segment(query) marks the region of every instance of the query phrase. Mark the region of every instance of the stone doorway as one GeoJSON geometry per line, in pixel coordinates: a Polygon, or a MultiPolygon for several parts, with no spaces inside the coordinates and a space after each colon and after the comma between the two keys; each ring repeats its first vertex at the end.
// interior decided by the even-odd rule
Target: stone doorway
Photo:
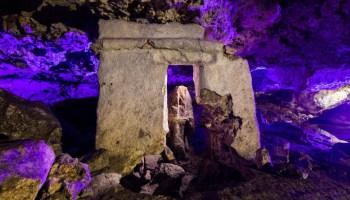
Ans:
{"type": "Polygon", "coordinates": [[[187,158],[192,151],[192,147],[194,131],[195,127],[194,126],[194,108],[196,105],[196,88],[195,84],[194,77],[196,77],[194,67],[191,65],[169,65],[167,71],[167,92],[166,99],[167,103],[168,119],[168,126],[169,130],[166,137],[167,141],[166,143],[174,153],[176,158],[179,160],[183,160],[187,158]]]}
{"type": "MultiPolygon", "coordinates": [[[[233,116],[239,117],[241,121],[240,125],[234,135],[234,140],[226,140],[227,146],[234,148],[239,155],[249,160],[254,159],[256,150],[260,148],[259,137],[255,116],[254,100],[248,63],[244,59],[228,56],[224,45],[218,42],[204,40],[204,28],[197,25],[191,24],[142,24],[117,20],[99,21],[100,31],[99,40],[94,44],[96,51],[100,53],[100,64],[98,73],[100,90],[97,113],[97,119],[96,148],[107,149],[109,166],[115,166],[115,171],[124,174],[129,174],[144,156],[158,154],[164,150],[166,141],[166,135],[169,131],[168,113],[167,86],[165,79],[169,65],[179,65],[186,66],[192,63],[194,91],[187,87],[187,92],[191,95],[192,102],[196,100],[202,107],[198,113],[193,106],[194,115],[203,116],[219,116],[215,113],[222,111],[216,107],[223,108],[229,116],[224,118],[216,118],[214,124],[212,118],[205,118],[196,128],[195,134],[199,136],[212,135],[214,129],[221,129],[220,125],[223,120],[228,119],[226,124],[231,124],[233,116]],[[214,103],[219,100],[220,104],[214,103]]],[[[199,152],[194,148],[196,154],[205,154],[208,150],[207,137],[196,137],[193,143],[195,147],[201,147],[199,152]]],[[[191,127],[190,119],[184,126],[191,127]]],[[[193,117],[198,121],[203,118],[193,117]]]]}

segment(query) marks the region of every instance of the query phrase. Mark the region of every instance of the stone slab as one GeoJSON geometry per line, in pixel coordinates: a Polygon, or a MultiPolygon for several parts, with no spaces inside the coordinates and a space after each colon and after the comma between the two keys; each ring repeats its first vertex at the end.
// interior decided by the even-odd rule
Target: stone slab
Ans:
{"type": "Polygon", "coordinates": [[[242,118],[242,126],[238,131],[231,146],[236,149],[239,154],[246,159],[251,160],[255,159],[255,153],[258,148],[260,148],[260,140],[259,142],[260,135],[256,119],[256,114],[255,103],[252,86],[252,81],[247,60],[240,58],[232,60],[221,54],[218,54],[217,62],[203,67],[201,73],[201,87],[215,92],[222,96],[224,95],[231,94],[232,98],[232,104],[233,114],[242,118]]]}
{"type": "Polygon", "coordinates": [[[184,25],[179,23],[159,24],[142,24],[133,22],[129,22],[122,20],[99,20],[99,39],[106,38],[181,38],[204,39],[204,28],[199,25],[193,24],[186,24],[184,25]]]}
{"type": "Polygon", "coordinates": [[[165,132],[163,126],[163,111],[164,93],[165,77],[167,65],[161,66],[155,66],[150,51],[121,51],[117,52],[103,52],[100,59],[101,65],[99,69],[100,94],[98,108],[98,122],[96,144],[97,148],[106,148],[110,154],[109,162],[119,173],[126,174],[132,171],[133,167],[140,162],[143,155],[152,154],[160,154],[163,150],[165,146],[165,132]]]}
{"type": "Polygon", "coordinates": [[[222,52],[224,48],[223,44],[219,42],[194,39],[143,39],[145,38],[139,39],[132,39],[128,38],[124,39],[115,39],[107,38],[105,39],[100,39],[93,44],[93,48],[95,52],[108,51],[122,50],[145,49],[152,49],[166,50],[170,49],[175,50],[193,51],[202,52],[213,53],[222,52]]]}

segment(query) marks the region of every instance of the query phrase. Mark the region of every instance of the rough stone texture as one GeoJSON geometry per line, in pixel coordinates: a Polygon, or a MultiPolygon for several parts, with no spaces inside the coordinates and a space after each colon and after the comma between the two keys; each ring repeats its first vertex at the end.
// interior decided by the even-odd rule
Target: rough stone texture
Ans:
{"type": "Polygon", "coordinates": [[[256,164],[258,168],[261,168],[268,165],[271,166],[272,166],[272,162],[268,149],[264,148],[263,148],[256,150],[256,159],[255,157],[256,164]]]}
{"type": "Polygon", "coordinates": [[[167,146],[165,146],[164,150],[161,155],[162,155],[163,159],[164,159],[168,162],[172,162],[175,161],[175,157],[173,153],[169,147],[167,146]]]}
{"type": "Polygon", "coordinates": [[[113,193],[118,187],[120,182],[121,176],[120,174],[114,173],[103,173],[92,177],[90,184],[84,190],[84,191],[90,199],[100,199],[103,195],[112,191],[113,193]]]}
{"type": "Polygon", "coordinates": [[[152,178],[149,183],[141,187],[141,189],[140,193],[154,195],[179,196],[180,194],[180,188],[182,184],[182,179],[185,174],[185,170],[180,166],[174,164],[166,163],[161,163],[159,166],[152,171],[152,178]]]}
{"type": "Polygon", "coordinates": [[[234,141],[231,147],[235,148],[240,155],[247,159],[253,159],[255,156],[255,151],[260,147],[259,138],[259,132],[257,126],[255,112],[255,105],[253,93],[251,85],[252,80],[249,71],[248,63],[243,59],[239,58],[232,60],[230,60],[221,54],[217,55],[216,62],[207,66],[203,67],[202,76],[202,83],[201,87],[215,92],[221,96],[231,94],[232,100],[232,109],[235,116],[242,118],[242,125],[237,133],[234,141]]]}
{"type": "Polygon", "coordinates": [[[39,140],[43,140],[49,144],[55,152],[57,154],[61,152],[61,148],[60,144],[61,140],[62,132],[60,124],[50,110],[45,104],[38,102],[33,102],[25,100],[12,94],[0,89],[0,121],[1,119],[0,128],[0,135],[2,139],[15,140],[26,139],[39,140]]]}
{"type": "Polygon", "coordinates": [[[0,143],[0,198],[5,200],[10,199],[20,200],[24,199],[33,200],[35,199],[39,190],[44,183],[52,165],[55,159],[55,155],[51,148],[42,141],[20,141],[18,142],[14,142],[0,143]]]}
{"type": "Polygon", "coordinates": [[[183,25],[179,23],[171,23],[160,26],[156,24],[142,24],[130,23],[126,21],[122,20],[100,20],[99,23],[100,30],[99,33],[99,39],[108,38],[150,38],[148,39],[155,38],[181,38],[204,39],[204,28],[198,25],[192,24],[183,25]]]}
{"type": "Polygon", "coordinates": [[[108,170],[109,166],[109,160],[108,156],[107,151],[106,149],[99,149],[95,151],[83,156],[81,159],[81,162],[86,163],[88,164],[90,172],[92,173],[101,171],[102,170],[108,170]]]}
{"type": "Polygon", "coordinates": [[[143,158],[143,163],[144,171],[149,170],[153,170],[158,167],[158,161],[162,160],[161,159],[161,155],[145,155],[144,160],[143,158]]]}
{"type": "MultiPolygon", "coordinates": [[[[204,137],[205,143],[203,147],[204,152],[209,155],[211,159],[218,161],[223,164],[230,165],[231,150],[230,146],[233,142],[239,129],[241,128],[242,124],[242,119],[233,115],[232,106],[232,99],[231,95],[221,96],[214,92],[206,89],[202,89],[200,94],[201,98],[198,102],[198,110],[196,114],[196,129],[201,131],[196,131],[196,137],[204,137]]],[[[194,144],[195,147],[199,144],[194,144]]]]}
{"type": "MultiPolygon", "coordinates": [[[[102,49],[100,57],[99,79],[100,85],[100,95],[98,109],[97,148],[106,148],[110,155],[110,165],[116,167],[117,172],[124,174],[129,173],[145,154],[158,154],[163,151],[165,144],[165,136],[168,129],[166,106],[166,81],[167,67],[172,64],[197,66],[194,71],[194,80],[197,94],[202,87],[214,91],[221,96],[232,95],[232,110],[234,115],[242,118],[242,126],[237,132],[232,145],[240,155],[247,159],[254,159],[256,150],[259,146],[259,134],[256,123],[254,100],[249,69],[246,61],[240,58],[229,58],[221,51],[215,52],[206,52],[189,50],[167,49],[158,49],[147,43],[143,48],[123,49],[113,51],[102,49]]],[[[212,44],[209,42],[203,42],[204,46],[212,44]]],[[[137,24],[130,24],[131,28],[137,24]]],[[[161,24],[153,27],[162,27],[161,24]]]]}
{"type": "Polygon", "coordinates": [[[53,41],[45,38],[30,34],[22,37],[19,37],[10,33],[0,31],[0,78],[0,88],[5,89],[23,98],[34,101],[42,101],[46,103],[51,103],[70,98],[80,98],[98,95],[97,72],[98,62],[97,58],[90,49],[90,43],[87,34],[80,31],[74,31],[68,32],[53,41]]]}
{"type": "Polygon", "coordinates": [[[87,164],[80,163],[78,160],[71,157],[67,154],[63,154],[65,155],[60,156],[54,164],[51,169],[45,184],[44,186],[44,190],[42,195],[42,199],[52,198],[53,200],[57,196],[61,196],[68,199],[74,200],[77,196],[81,190],[82,190],[90,183],[91,179],[90,172],[87,164]]]}
{"type": "Polygon", "coordinates": [[[163,96],[162,92],[166,71],[166,66],[158,67],[154,67],[148,51],[139,51],[127,52],[124,51],[120,52],[104,52],[101,56],[101,65],[99,71],[99,79],[101,87],[98,108],[98,114],[96,148],[106,148],[111,155],[109,162],[120,173],[125,174],[129,173],[140,160],[144,154],[159,154],[164,149],[165,143],[165,132],[163,128],[163,96]],[[130,73],[130,66],[136,70],[130,73]],[[140,98],[143,100],[135,100],[140,98]]]}

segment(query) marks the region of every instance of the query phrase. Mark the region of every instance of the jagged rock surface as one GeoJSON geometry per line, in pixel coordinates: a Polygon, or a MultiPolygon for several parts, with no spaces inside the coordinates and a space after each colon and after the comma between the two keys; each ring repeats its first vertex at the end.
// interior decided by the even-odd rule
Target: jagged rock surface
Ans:
{"type": "Polygon", "coordinates": [[[44,140],[47,144],[51,146],[53,150],[57,153],[61,153],[61,140],[62,132],[61,125],[46,105],[40,102],[33,102],[25,100],[10,93],[6,91],[0,89],[0,114],[1,118],[0,129],[1,133],[0,134],[2,140],[19,140],[23,139],[40,140],[44,140]]]}
{"type": "Polygon", "coordinates": [[[75,200],[78,194],[90,183],[91,179],[90,172],[87,164],[81,163],[75,158],[73,158],[67,154],[63,154],[62,156],[58,157],[56,161],[51,168],[48,176],[45,183],[43,192],[40,199],[68,199],[75,200]]]}

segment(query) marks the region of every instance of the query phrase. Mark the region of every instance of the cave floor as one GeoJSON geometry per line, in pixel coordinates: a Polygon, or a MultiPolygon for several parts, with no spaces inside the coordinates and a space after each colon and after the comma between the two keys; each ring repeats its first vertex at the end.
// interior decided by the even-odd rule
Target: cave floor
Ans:
{"type": "Polygon", "coordinates": [[[324,200],[329,199],[346,200],[350,200],[350,183],[343,182],[338,180],[332,179],[321,173],[314,173],[310,174],[309,178],[305,180],[287,178],[253,169],[255,176],[245,182],[235,183],[225,183],[213,186],[213,190],[193,191],[189,190],[182,198],[178,198],[161,196],[152,196],[138,193],[134,193],[126,189],[119,188],[121,189],[118,191],[111,191],[99,199],[106,200],[114,199],[118,200],[143,199],[157,200],[164,199],[180,199],[197,200],[201,199],[205,200],[228,199],[239,200],[237,199],[252,200],[266,199],[273,200],[290,200],[294,199],[303,200],[324,200]]]}

